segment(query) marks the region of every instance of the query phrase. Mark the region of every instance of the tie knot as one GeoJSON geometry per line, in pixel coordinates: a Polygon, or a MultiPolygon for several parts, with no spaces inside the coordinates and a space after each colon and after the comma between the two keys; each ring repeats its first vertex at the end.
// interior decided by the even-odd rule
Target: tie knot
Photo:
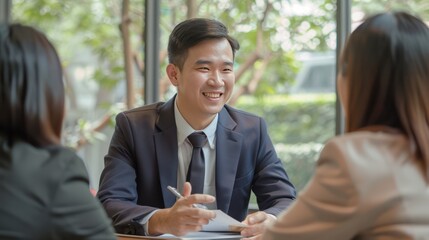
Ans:
{"type": "Polygon", "coordinates": [[[190,142],[194,148],[199,148],[203,147],[207,140],[207,137],[204,132],[194,132],[187,137],[190,142]]]}

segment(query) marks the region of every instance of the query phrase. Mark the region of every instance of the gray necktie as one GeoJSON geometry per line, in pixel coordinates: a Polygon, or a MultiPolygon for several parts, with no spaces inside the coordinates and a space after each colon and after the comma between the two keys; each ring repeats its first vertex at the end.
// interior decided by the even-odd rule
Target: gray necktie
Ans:
{"type": "Polygon", "coordinates": [[[205,172],[205,163],[204,156],[202,148],[207,141],[207,136],[202,132],[194,132],[188,136],[188,139],[191,143],[193,147],[192,155],[187,174],[186,180],[190,182],[192,186],[192,194],[197,193],[203,193],[204,182],[205,172]]]}

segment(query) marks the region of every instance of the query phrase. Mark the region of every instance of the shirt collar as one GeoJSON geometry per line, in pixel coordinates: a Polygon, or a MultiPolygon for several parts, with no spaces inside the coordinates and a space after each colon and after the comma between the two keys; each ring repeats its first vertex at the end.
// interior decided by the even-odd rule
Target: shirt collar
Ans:
{"type": "MultiPolygon", "coordinates": [[[[178,143],[179,145],[183,143],[187,138],[190,134],[196,131],[191,127],[183,117],[178,109],[176,100],[175,98],[174,109],[174,113],[177,130],[177,137],[178,143]]],[[[210,148],[214,150],[215,142],[214,144],[215,138],[215,134],[217,126],[218,119],[218,115],[217,113],[213,121],[204,129],[200,131],[204,132],[206,134],[210,148]]]]}

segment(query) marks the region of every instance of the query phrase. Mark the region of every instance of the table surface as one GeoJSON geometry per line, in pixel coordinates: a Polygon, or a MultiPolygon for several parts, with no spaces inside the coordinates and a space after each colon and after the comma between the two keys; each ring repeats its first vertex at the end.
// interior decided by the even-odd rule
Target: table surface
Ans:
{"type": "Polygon", "coordinates": [[[164,234],[160,236],[142,236],[134,235],[116,234],[118,238],[118,240],[128,240],[149,239],[179,239],[183,240],[198,239],[224,239],[237,240],[242,238],[238,233],[228,232],[193,232],[195,233],[190,233],[184,236],[180,237],[175,236],[170,234],[164,234]]]}

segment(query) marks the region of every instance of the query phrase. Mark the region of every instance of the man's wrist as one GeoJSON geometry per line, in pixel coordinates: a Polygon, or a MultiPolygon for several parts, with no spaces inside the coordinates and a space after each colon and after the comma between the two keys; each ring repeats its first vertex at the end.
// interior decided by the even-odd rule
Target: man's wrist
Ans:
{"type": "Polygon", "coordinates": [[[141,220],[138,222],[143,225],[144,235],[146,236],[150,236],[149,226],[149,222],[153,215],[158,211],[160,210],[155,210],[153,211],[147,215],[141,220]]]}
{"type": "Polygon", "coordinates": [[[160,209],[155,211],[157,212],[153,214],[152,214],[151,218],[148,221],[148,228],[147,228],[149,236],[155,236],[160,235],[166,233],[168,233],[164,223],[166,221],[162,220],[165,219],[166,212],[169,211],[166,209],[160,209]],[[150,229],[149,226],[149,221],[150,223],[150,229]]]}

